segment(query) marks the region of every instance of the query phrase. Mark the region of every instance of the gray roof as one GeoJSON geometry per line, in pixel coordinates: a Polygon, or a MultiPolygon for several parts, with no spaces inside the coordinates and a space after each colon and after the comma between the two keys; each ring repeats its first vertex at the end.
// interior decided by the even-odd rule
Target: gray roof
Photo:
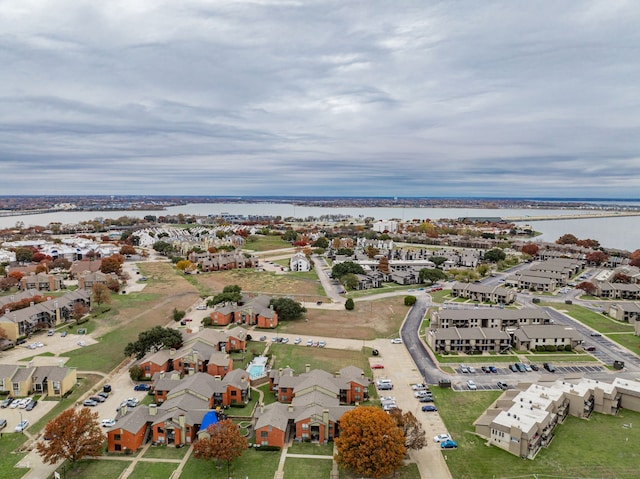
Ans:
{"type": "Polygon", "coordinates": [[[560,325],[525,325],[516,330],[514,334],[519,340],[527,340],[539,338],[540,339],[561,338],[580,339],[583,337],[578,331],[573,328],[560,325]]]}
{"type": "Polygon", "coordinates": [[[439,315],[441,319],[459,320],[470,319],[491,319],[514,320],[529,318],[531,319],[538,318],[550,318],[549,314],[544,310],[540,308],[505,309],[497,308],[474,308],[470,309],[443,309],[439,310],[439,315]]]}

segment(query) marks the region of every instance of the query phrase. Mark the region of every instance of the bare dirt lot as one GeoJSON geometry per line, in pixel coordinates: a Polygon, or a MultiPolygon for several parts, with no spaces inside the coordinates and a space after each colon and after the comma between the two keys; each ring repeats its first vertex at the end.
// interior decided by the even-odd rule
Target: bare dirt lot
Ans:
{"type": "Polygon", "coordinates": [[[221,292],[225,285],[239,285],[243,291],[248,292],[296,296],[312,296],[325,297],[320,288],[319,280],[292,275],[279,275],[269,272],[257,272],[253,270],[233,270],[229,271],[207,273],[203,273],[196,276],[197,281],[213,291],[217,292],[221,292]]]}
{"type": "Polygon", "coordinates": [[[397,336],[399,328],[409,308],[404,306],[402,297],[398,296],[374,301],[363,301],[355,303],[355,309],[351,311],[343,310],[333,310],[309,309],[306,315],[307,321],[303,320],[280,323],[279,330],[284,333],[369,340],[379,337],[393,337],[397,336]]]}

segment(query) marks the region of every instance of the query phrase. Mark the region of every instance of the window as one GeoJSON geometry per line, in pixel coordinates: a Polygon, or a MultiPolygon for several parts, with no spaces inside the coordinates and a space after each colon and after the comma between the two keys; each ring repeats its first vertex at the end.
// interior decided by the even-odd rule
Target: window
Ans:
{"type": "Polygon", "coordinates": [[[355,392],[361,392],[361,388],[359,387],[355,387],[355,392]]]}
{"type": "Polygon", "coordinates": [[[114,434],[114,441],[120,441],[121,439],[121,435],[119,434],[114,434]]]}
{"type": "Polygon", "coordinates": [[[266,431],[261,431],[261,438],[263,439],[268,438],[268,432],[266,431]]]}
{"type": "Polygon", "coordinates": [[[309,428],[309,424],[307,423],[303,423],[302,426],[302,430],[308,430],[309,428]]]}
{"type": "Polygon", "coordinates": [[[116,451],[120,451],[122,450],[122,446],[119,444],[115,444],[114,446],[114,450],[116,451]]]}

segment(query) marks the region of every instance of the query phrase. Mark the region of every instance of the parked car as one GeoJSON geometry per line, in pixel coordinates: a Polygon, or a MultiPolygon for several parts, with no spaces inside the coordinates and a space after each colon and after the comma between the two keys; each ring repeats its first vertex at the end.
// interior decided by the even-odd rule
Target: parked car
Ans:
{"type": "Polygon", "coordinates": [[[596,351],[596,347],[592,345],[585,345],[583,346],[585,351],[592,352],[596,351]]]}
{"type": "Polygon", "coordinates": [[[298,345],[296,344],[300,344],[302,340],[300,339],[302,338],[297,337],[299,338],[295,338],[294,343],[294,344],[298,345]]]}
{"type": "Polygon", "coordinates": [[[517,366],[514,364],[510,364],[509,367],[509,369],[513,372],[518,372],[517,366]]]}
{"type": "Polygon", "coordinates": [[[468,380],[467,382],[467,386],[469,390],[477,390],[477,386],[475,382],[471,380],[468,380]]]}
{"type": "Polygon", "coordinates": [[[310,347],[313,346],[313,340],[309,339],[308,341],[307,339],[306,346],[310,347]]]}
{"type": "Polygon", "coordinates": [[[434,437],[434,442],[439,443],[440,443],[447,440],[451,440],[451,436],[449,434],[443,433],[444,434],[439,434],[435,436],[434,437]]]}
{"type": "Polygon", "coordinates": [[[56,332],[52,329],[51,329],[49,330],[48,331],[47,336],[53,336],[55,333],[56,332]]]}
{"type": "Polygon", "coordinates": [[[98,405],[98,402],[94,400],[90,399],[87,399],[83,401],[83,406],[88,407],[94,407],[98,405]]]}
{"type": "Polygon", "coordinates": [[[95,395],[88,398],[99,403],[105,402],[106,399],[104,397],[97,395],[95,395]]]}
{"type": "Polygon", "coordinates": [[[374,356],[378,356],[379,354],[379,350],[377,349],[372,349],[372,355],[374,356]]]}
{"type": "Polygon", "coordinates": [[[419,402],[424,403],[430,403],[434,402],[434,400],[433,396],[429,395],[427,395],[419,398],[418,397],[419,402]]]}
{"type": "Polygon", "coordinates": [[[490,368],[487,366],[482,366],[481,369],[484,373],[491,373],[490,368]]]}
{"type": "Polygon", "coordinates": [[[432,395],[430,392],[426,391],[422,390],[424,391],[416,391],[413,395],[417,398],[427,397],[432,395]]]}
{"type": "Polygon", "coordinates": [[[417,391],[424,391],[429,389],[427,385],[423,383],[417,383],[419,384],[414,384],[411,386],[412,390],[417,391]]]}
{"type": "Polygon", "coordinates": [[[500,389],[504,390],[508,389],[508,387],[507,383],[499,380],[497,384],[500,389]]]}
{"type": "Polygon", "coordinates": [[[424,405],[426,406],[422,406],[421,410],[424,412],[433,412],[438,411],[437,407],[433,405],[424,405]]]}
{"type": "Polygon", "coordinates": [[[521,372],[526,372],[526,368],[524,364],[519,362],[517,363],[515,363],[515,365],[518,371],[521,372]]]}
{"type": "Polygon", "coordinates": [[[464,364],[460,364],[460,372],[464,374],[470,373],[469,372],[469,367],[464,364]]]}
{"type": "Polygon", "coordinates": [[[106,400],[109,397],[110,393],[102,391],[98,393],[97,396],[99,396],[106,400]]]}
{"type": "Polygon", "coordinates": [[[205,305],[200,305],[195,309],[200,310],[206,310],[207,308],[207,306],[205,305]]]}
{"type": "Polygon", "coordinates": [[[18,407],[22,409],[26,409],[26,408],[32,401],[32,399],[30,398],[26,398],[21,400],[20,401],[18,407]]]}
{"type": "Polygon", "coordinates": [[[590,336],[595,337],[601,337],[602,335],[600,333],[594,332],[590,334],[590,336]]]}
{"type": "Polygon", "coordinates": [[[103,386],[103,392],[110,393],[112,390],[112,388],[110,384],[106,384],[104,385],[103,386]]]}
{"type": "Polygon", "coordinates": [[[468,366],[468,372],[471,374],[475,374],[476,372],[475,368],[471,366],[468,366]]]}
{"type": "Polygon", "coordinates": [[[260,337],[259,340],[262,341],[266,341],[267,337],[267,336],[264,335],[260,337]]]}
{"type": "Polygon", "coordinates": [[[373,364],[372,366],[371,364],[371,369],[384,369],[384,365],[382,364],[373,364]]]}
{"type": "Polygon", "coordinates": [[[551,363],[544,363],[543,366],[548,372],[553,373],[557,370],[556,369],[551,363]]]}
{"type": "Polygon", "coordinates": [[[279,342],[284,343],[288,343],[289,341],[289,339],[285,337],[281,338],[279,342]]]}
{"type": "Polygon", "coordinates": [[[0,430],[4,429],[7,425],[7,420],[5,419],[0,419],[0,430]]]}
{"type": "Polygon", "coordinates": [[[528,372],[532,372],[532,370],[531,366],[530,366],[526,364],[524,364],[525,371],[528,372]]]}
{"type": "Polygon", "coordinates": [[[18,423],[15,428],[14,431],[18,433],[21,432],[22,432],[28,427],[29,423],[30,422],[26,419],[24,419],[18,423]]]}
{"type": "Polygon", "coordinates": [[[61,334],[61,337],[65,337],[69,334],[68,333],[67,331],[63,331],[61,334]]]}
{"type": "Polygon", "coordinates": [[[400,338],[395,338],[391,340],[391,343],[394,344],[402,344],[402,339],[400,338]]]}
{"type": "Polygon", "coordinates": [[[141,383],[134,386],[134,388],[135,391],[148,391],[152,388],[151,387],[149,384],[141,383]]]}
{"type": "Polygon", "coordinates": [[[490,368],[489,369],[491,373],[497,373],[498,371],[496,367],[492,365],[488,367],[490,368]]]}
{"type": "Polygon", "coordinates": [[[5,408],[9,407],[12,402],[13,402],[13,398],[11,397],[6,397],[8,398],[4,399],[0,405],[1,408],[5,408]]]}
{"type": "Polygon", "coordinates": [[[38,402],[37,400],[31,400],[27,405],[25,409],[26,411],[30,411],[34,409],[37,406],[38,402]]]}
{"type": "Polygon", "coordinates": [[[446,449],[457,448],[457,444],[455,441],[451,440],[447,440],[440,443],[440,447],[443,449],[446,449]]]}
{"type": "Polygon", "coordinates": [[[539,367],[535,364],[531,364],[530,366],[533,371],[539,371],[539,367]]]}
{"type": "Polygon", "coordinates": [[[322,348],[326,347],[327,344],[326,341],[320,341],[318,345],[321,349],[322,348]]]}
{"type": "Polygon", "coordinates": [[[116,424],[116,420],[114,419],[105,419],[101,421],[102,428],[103,427],[111,427],[115,425],[116,424]]]}

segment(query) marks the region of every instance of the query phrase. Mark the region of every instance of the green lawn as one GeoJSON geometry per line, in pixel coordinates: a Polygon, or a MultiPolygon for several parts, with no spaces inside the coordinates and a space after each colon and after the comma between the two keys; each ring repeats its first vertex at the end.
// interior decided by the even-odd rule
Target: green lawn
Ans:
{"type": "Polygon", "coordinates": [[[579,305],[572,305],[552,303],[540,303],[539,305],[553,308],[568,315],[586,325],[602,333],[623,332],[633,332],[633,326],[610,318],[602,314],[597,313],[579,305]]]}
{"type": "MultiPolygon", "coordinates": [[[[395,472],[391,477],[394,479],[422,479],[419,471],[417,465],[413,463],[403,467],[395,472]]],[[[354,475],[349,472],[339,469],[339,479],[361,479],[361,476],[354,475]]],[[[455,475],[453,479],[457,479],[455,475]]]]}
{"type": "Polygon", "coordinates": [[[186,448],[178,448],[158,445],[158,446],[149,447],[143,457],[146,458],[178,459],[182,459],[186,453],[190,449],[186,448]]]}
{"type": "Polygon", "coordinates": [[[295,454],[308,454],[312,455],[333,456],[333,442],[325,445],[310,443],[306,443],[293,443],[291,447],[288,448],[288,453],[295,454]]]}
{"type": "Polygon", "coordinates": [[[257,388],[263,392],[263,401],[265,405],[271,404],[275,402],[276,402],[276,398],[274,394],[271,393],[269,383],[265,383],[257,388]]]}
{"type": "Polygon", "coordinates": [[[27,438],[24,434],[4,433],[0,439],[0,451],[3,451],[0,455],[0,476],[4,479],[17,479],[23,477],[26,471],[25,469],[18,469],[14,467],[27,453],[11,453],[14,451],[24,443],[27,438]]]}
{"type": "Polygon", "coordinates": [[[519,361],[518,357],[511,355],[502,355],[498,354],[489,356],[479,355],[466,355],[462,354],[456,355],[440,355],[436,354],[436,357],[439,362],[444,364],[457,363],[473,364],[480,363],[484,364],[501,363],[510,363],[519,361]]]}
{"type": "Polygon", "coordinates": [[[433,302],[436,303],[443,303],[452,299],[454,299],[449,295],[451,294],[451,290],[440,290],[442,291],[437,291],[428,293],[431,297],[433,302]]]}
{"type": "Polygon", "coordinates": [[[366,371],[369,369],[368,359],[362,352],[350,350],[337,350],[329,347],[325,348],[310,348],[278,343],[271,343],[270,353],[276,357],[275,362],[275,368],[280,368],[291,367],[299,374],[305,371],[305,365],[310,364],[311,369],[321,369],[333,373],[346,366],[352,365],[358,367],[366,371]]]}
{"type": "Polygon", "coordinates": [[[534,460],[523,460],[495,447],[486,447],[484,439],[475,436],[472,424],[498,396],[501,392],[468,392],[462,393],[433,387],[434,396],[440,412],[449,432],[458,443],[458,449],[445,452],[452,477],[459,479],[482,479],[496,477],[506,477],[531,476],[535,474],[562,477],[588,477],[608,479],[618,478],[623,479],[637,477],[637,469],[640,465],[640,452],[635,446],[640,438],[640,429],[623,429],[622,424],[640,421],[640,413],[621,411],[618,416],[594,414],[588,421],[571,417],[556,429],[556,437],[548,448],[542,450],[534,460]]]}
{"type": "Polygon", "coordinates": [[[178,465],[177,463],[155,462],[139,461],[132,472],[128,477],[128,479],[169,479],[171,475],[178,465]]]}
{"type": "Polygon", "coordinates": [[[329,459],[294,458],[293,458],[287,457],[284,467],[284,477],[287,479],[329,479],[333,464],[333,461],[329,459]]]}
{"type": "Polygon", "coordinates": [[[607,338],[615,342],[628,349],[636,354],[640,354],[640,338],[633,333],[626,333],[624,334],[606,334],[607,338]]]}
{"type": "MultiPolygon", "coordinates": [[[[273,478],[278,466],[281,453],[278,451],[257,451],[252,448],[245,451],[240,458],[233,461],[231,465],[230,475],[235,478],[243,478],[248,477],[252,479],[273,478]]],[[[217,469],[215,463],[193,458],[193,455],[187,462],[180,477],[183,479],[206,478],[221,479],[227,479],[227,468],[225,463],[221,469],[217,469]]],[[[116,476],[106,476],[109,477],[118,477],[116,476]]]]}
{"type": "Polygon", "coordinates": [[[271,236],[273,235],[261,236],[256,235],[248,237],[244,249],[261,252],[278,249],[288,248],[292,247],[291,243],[285,241],[279,236],[271,236]]]}
{"type": "Polygon", "coordinates": [[[69,479],[76,478],[80,479],[97,477],[102,478],[116,478],[130,465],[130,461],[120,460],[90,460],[89,459],[79,461],[74,468],[69,468],[68,464],[66,467],[65,475],[62,474],[62,467],[58,469],[62,477],[69,479]]]}

